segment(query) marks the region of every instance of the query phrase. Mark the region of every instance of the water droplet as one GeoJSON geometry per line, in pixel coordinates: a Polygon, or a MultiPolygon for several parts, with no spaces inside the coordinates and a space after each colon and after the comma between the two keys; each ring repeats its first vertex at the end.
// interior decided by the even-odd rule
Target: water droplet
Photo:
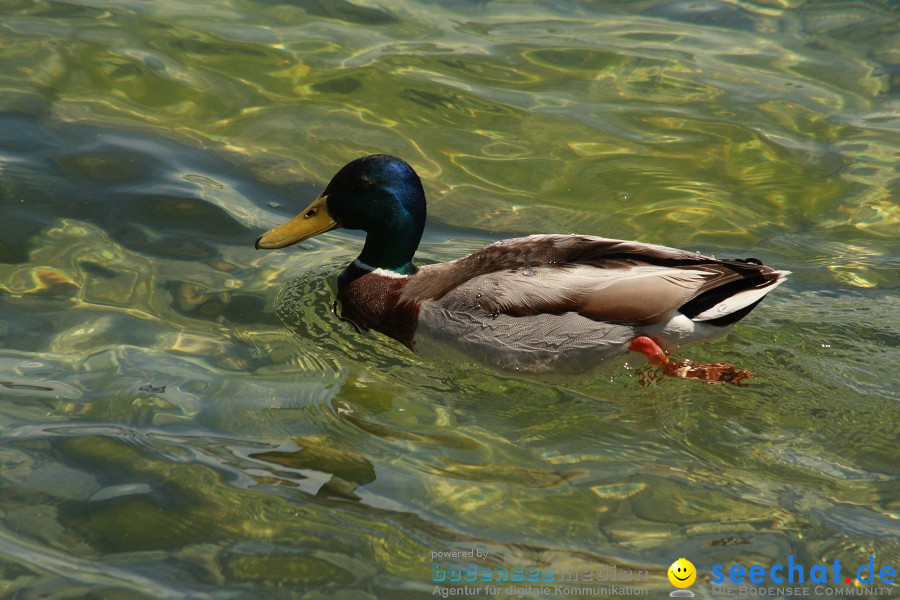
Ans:
{"type": "Polygon", "coordinates": [[[276,209],[281,207],[280,203],[276,202],[270,202],[269,205],[271,208],[275,208],[276,209]]]}
{"type": "Polygon", "coordinates": [[[619,192],[616,196],[616,200],[623,202],[627,202],[631,200],[632,198],[630,194],[626,192],[619,192]]]}
{"type": "Polygon", "coordinates": [[[523,270],[523,275],[529,277],[534,276],[535,272],[532,268],[528,267],[523,270]]]}
{"type": "Polygon", "coordinates": [[[821,346],[823,348],[830,348],[831,346],[830,344],[826,343],[822,343],[821,346]]]}

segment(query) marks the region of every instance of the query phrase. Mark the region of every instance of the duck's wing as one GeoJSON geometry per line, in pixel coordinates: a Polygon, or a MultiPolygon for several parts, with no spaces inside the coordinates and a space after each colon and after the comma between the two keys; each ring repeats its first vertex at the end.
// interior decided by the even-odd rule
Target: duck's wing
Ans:
{"type": "Polygon", "coordinates": [[[656,323],[678,311],[695,320],[729,324],[742,317],[788,274],[765,266],[754,260],[720,260],[687,251],[642,243],[585,236],[544,235],[513,239],[496,243],[457,261],[424,267],[410,280],[403,293],[409,299],[437,301],[445,310],[465,310],[480,309],[491,315],[525,316],[574,312],[593,320],[640,325],[656,323]]]}

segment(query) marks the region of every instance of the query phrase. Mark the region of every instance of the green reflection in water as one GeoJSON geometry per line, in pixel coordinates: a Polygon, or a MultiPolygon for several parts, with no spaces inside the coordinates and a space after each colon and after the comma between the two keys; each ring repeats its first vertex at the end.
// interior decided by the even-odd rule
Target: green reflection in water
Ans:
{"type": "Polygon", "coordinates": [[[300,595],[322,598],[431,597],[431,551],[482,549],[487,567],[647,568],[650,588],[670,589],[663,573],[676,556],[687,556],[706,578],[713,563],[776,563],[792,553],[808,564],[838,557],[843,564],[898,564],[897,382],[898,76],[897,10],[890,2],[501,2],[404,1],[381,6],[343,2],[6,2],[0,10],[0,454],[4,492],[0,501],[0,587],[5,595],[139,597],[300,595]],[[748,388],[733,389],[672,380],[641,388],[633,357],[581,379],[532,379],[462,364],[425,361],[379,335],[359,332],[332,314],[334,275],[359,251],[359,235],[334,232],[281,253],[256,253],[252,239],[306,204],[341,164],[368,152],[390,152],[408,159],[424,177],[431,220],[419,261],[455,259],[503,236],[540,232],[573,232],[644,240],[725,255],[757,256],[795,275],[723,341],[685,351],[698,360],[730,360],[757,373],[748,388]]]}

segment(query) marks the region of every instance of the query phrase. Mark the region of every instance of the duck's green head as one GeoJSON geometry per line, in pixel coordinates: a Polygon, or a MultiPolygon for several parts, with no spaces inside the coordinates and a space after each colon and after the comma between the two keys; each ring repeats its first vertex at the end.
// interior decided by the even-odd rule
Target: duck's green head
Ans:
{"type": "Polygon", "coordinates": [[[422,235],[426,214],[426,205],[424,191],[418,175],[405,161],[392,156],[379,154],[362,157],[347,164],[334,176],[325,189],[306,209],[289,221],[267,232],[255,241],[257,249],[274,249],[286,247],[337,227],[367,231],[366,243],[358,260],[371,267],[388,269],[400,273],[408,273],[414,271],[411,261],[422,235]]]}

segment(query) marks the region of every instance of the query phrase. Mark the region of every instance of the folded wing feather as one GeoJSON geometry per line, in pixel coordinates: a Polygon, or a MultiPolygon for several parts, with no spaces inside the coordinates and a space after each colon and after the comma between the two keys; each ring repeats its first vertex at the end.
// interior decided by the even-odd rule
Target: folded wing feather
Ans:
{"type": "Polygon", "coordinates": [[[718,299],[696,317],[702,319],[712,319],[757,301],[773,288],[779,273],[768,267],[736,261],[723,261],[673,248],[603,238],[555,235],[520,238],[496,243],[457,261],[422,267],[422,277],[414,277],[403,294],[436,301],[447,310],[481,309],[488,313],[521,316],[575,312],[594,320],[649,325],[664,320],[690,300],[703,303],[703,294],[727,284],[737,287],[736,293],[724,299],[718,299]]]}

